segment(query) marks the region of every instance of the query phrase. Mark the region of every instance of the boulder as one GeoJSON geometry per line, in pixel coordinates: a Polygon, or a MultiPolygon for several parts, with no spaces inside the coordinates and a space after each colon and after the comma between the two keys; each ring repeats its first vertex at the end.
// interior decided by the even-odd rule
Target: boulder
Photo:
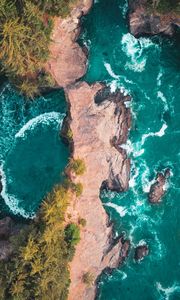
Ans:
{"type": "Polygon", "coordinates": [[[148,0],[129,0],[129,12],[128,16],[129,22],[129,28],[131,33],[136,37],[142,36],[145,35],[156,35],[161,33],[166,35],[171,36],[173,35],[177,26],[180,26],[180,15],[176,12],[170,11],[165,13],[161,13],[158,11],[154,9],[149,7],[149,5],[148,0]]]}
{"type": "Polygon", "coordinates": [[[143,258],[149,254],[149,250],[147,245],[143,244],[145,245],[140,245],[136,247],[134,257],[135,260],[138,261],[142,260],[143,258]]]}
{"type": "Polygon", "coordinates": [[[149,202],[153,204],[161,202],[161,200],[165,193],[165,185],[167,180],[170,175],[170,169],[167,169],[163,172],[165,173],[159,172],[156,177],[155,183],[152,184],[150,188],[150,191],[148,196],[149,202]]]}

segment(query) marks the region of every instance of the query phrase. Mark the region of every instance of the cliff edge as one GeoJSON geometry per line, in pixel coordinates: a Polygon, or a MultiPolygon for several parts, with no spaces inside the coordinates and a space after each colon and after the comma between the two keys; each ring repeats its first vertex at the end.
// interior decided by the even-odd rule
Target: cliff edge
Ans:
{"type": "Polygon", "coordinates": [[[175,28],[180,26],[180,13],[176,10],[170,10],[162,12],[155,7],[159,4],[159,1],[154,1],[156,6],[150,5],[148,0],[129,0],[129,11],[128,15],[130,32],[136,37],[139,37],[145,35],[150,35],[163,34],[171,36],[175,33],[175,28]]]}
{"type": "Polygon", "coordinates": [[[70,273],[71,283],[70,287],[69,300],[78,300],[82,299],[91,300],[95,298],[95,285],[88,287],[84,284],[82,278],[85,273],[91,273],[95,279],[98,277],[105,268],[115,268],[120,264],[127,254],[129,243],[120,238],[117,245],[113,248],[112,228],[109,224],[109,220],[99,197],[100,189],[103,182],[112,190],[125,191],[128,187],[130,168],[130,161],[127,157],[126,152],[119,146],[126,141],[130,124],[130,109],[125,107],[125,102],[130,100],[129,96],[125,97],[119,92],[111,94],[110,89],[100,83],[96,83],[90,86],[85,82],[80,82],[66,89],[66,96],[70,105],[70,125],[73,135],[73,153],[72,155],[74,159],[80,158],[84,160],[86,167],[86,171],[81,177],[71,173],[71,179],[75,182],[81,182],[83,185],[83,192],[81,196],[73,201],[68,208],[68,212],[72,217],[73,221],[77,221],[79,217],[86,219],[86,225],[81,232],[81,239],[76,249],[75,255],[70,266],[70,273]]]}

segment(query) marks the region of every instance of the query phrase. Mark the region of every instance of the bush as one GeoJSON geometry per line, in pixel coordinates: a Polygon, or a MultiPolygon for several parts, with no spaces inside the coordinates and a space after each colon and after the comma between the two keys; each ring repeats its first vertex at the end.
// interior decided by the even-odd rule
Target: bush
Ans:
{"type": "Polygon", "coordinates": [[[70,169],[77,175],[83,175],[86,170],[86,168],[84,160],[77,158],[79,159],[71,159],[71,160],[69,164],[70,169]]]}
{"type": "Polygon", "coordinates": [[[79,197],[81,196],[83,191],[83,187],[82,183],[78,182],[80,183],[75,183],[77,184],[73,183],[73,190],[78,198],[79,197]]]}
{"type": "Polygon", "coordinates": [[[84,218],[79,218],[78,222],[80,226],[81,225],[83,227],[85,227],[87,222],[86,221],[84,218]]]}
{"type": "Polygon", "coordinates": [[[14,256],[9,262],[0,262],[0,284],[1,288],[0,295],[0,300],[13,299],[23,300],[36,299],[53,299],[59,299],[63,300],[67,299],[69,285],[70,283],[68,263],[72,260],[75,250],[74,246],[77,244],[80,239],[80,231],[78,226],[74,224],[70,224],[64,229],[64,224],[65,214],[71,193],[62,186],[57,186],[47,197],[41,206],[38,221],[34,221],[29,230],[26,230],[17,237],[17,241],[13,240],[14,250],[14,256]]]}
{"type": "Polygon", "coordinates": [[[80,231],[79,226],[73,223],[70,224],[69,223],[65,229],[65,239],[68,244],[72,246],[74,246],[78,244],[80,240],[80,231]]]}
{"type": "Polygon", "coordinates": [[[86,274],[85,272],[82,279],[85,284],[90,287],[91,286],[94,284],[94,277],[92,273],[88,272],[86,274]]]}

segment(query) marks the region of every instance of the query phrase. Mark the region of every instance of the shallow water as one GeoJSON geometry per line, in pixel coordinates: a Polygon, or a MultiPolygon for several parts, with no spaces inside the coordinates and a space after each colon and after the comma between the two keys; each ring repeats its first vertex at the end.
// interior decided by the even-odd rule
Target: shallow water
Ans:
{"type": "Polygon", "coordinates": [[[61,174],[67,162],[68,156],[68,149],[62,142],[59,134],[63,119],[65,115],[66,109],[64,94],[60,91],[54,91],[38,98],[33,101],[26,100],[17,93],[8,83],[1,86],[0,95],[0,160],[1,172],[3,176],[3,190],[1,194],[0,205],[0,214],[11,213],[18,216],[27,217],[32,217],[35,213],[46,193],[50,191],[54,184],[58,183],[61,178],[61,174]]]}
{"type": "Polygon", "coordinates": [[[89,48],[89,68],[85,78],[89,83],[97,80],[104,81],[111,86],[112,91],[119,87],[126,93],[130,93],[132,100],[131,107],[133,119],[132,127],[127,144],[123,146],[128,152],[132,160],[130,187],[128,192],[120,194],[109,192],[103,192],[102,199],[105,208],[114,222],[117,234],[123,231],[127,237],[131,239],[132,247],[127,263],[119,269],[114,271],[111,276],[103,275],[100,281],[98,299],[105,300],[159,300],[166,299],[175,300],[180,299],[180,201],[179,169],[180,155],[179,149],[180,143],[180,56],[180,34],[171,40],[160,37],[135,39],[128,31],[126,18],[127,4],[124,0],[98,0],[95,4],[91,12],[84,20],[84,32],[80,40],[89,48]],[[170,166],[172,174],[167,187],[167,192],[161,204],[152,207],[147,200],[147,194],[151,182],[158,171],[166,168],[170,166]],[[150,251],[149,256],[139,263],[135,263],[133,259],[133,249],[137,244],[148,243],[150,251]]]}

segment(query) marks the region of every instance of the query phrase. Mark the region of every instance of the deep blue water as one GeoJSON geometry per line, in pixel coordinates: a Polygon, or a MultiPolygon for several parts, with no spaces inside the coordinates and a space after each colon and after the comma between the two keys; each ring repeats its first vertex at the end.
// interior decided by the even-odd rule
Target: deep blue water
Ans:
{"type": "Polygon", "coordinates": [[[84,32],[80,40],[89,48],[89,68],[85,78],[89,83],[97,80],[104,81],[110,85],[112,90],[119,88],[132,96],[131,108],[133,120],[128,142],[122,147],[126,148],[131,159],[131,173],[130,188],[128,192],[120,194],[109,192],[103,192],[102,199],[105,208],[114,222],[117,234],[123,232],[131,241],[132,245],[130,255],[126,263],[119,269],[114,271],[111,276],[103,275],[100,281],[98,299],[105,300],[160,300],[165,299],[176,300],[180,299],[180,187],[179,172],[180,154],[179,150],[180,146],[180,37],[178,33],[175,38],[171,39],[161,37],[145,38],[136,39],[129,33],[126,16],[127,4],[124,0],[98,0],[95,4],[91,12],[84,20],[84,32]],[[162,203],[156,206],[152,206],[148,203],[147,194],[151,183],[157,172],[163,170],[167,167],[171,168],[172,175],[166,187],[167,191],[162,203]],[[135,262],[133,258],[135,246],[145,243],[149,246],[149,256],[139,263],[135,262]]]}

